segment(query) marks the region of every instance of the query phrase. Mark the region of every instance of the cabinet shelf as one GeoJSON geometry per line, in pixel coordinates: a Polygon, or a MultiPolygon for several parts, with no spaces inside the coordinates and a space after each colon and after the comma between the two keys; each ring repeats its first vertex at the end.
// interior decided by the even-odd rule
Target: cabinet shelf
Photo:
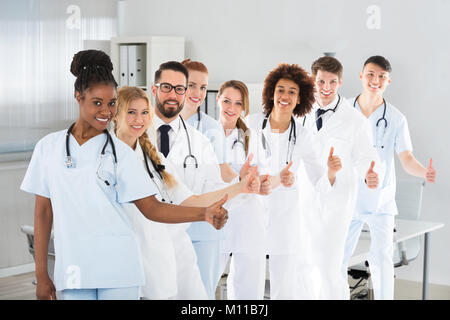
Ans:
{"type": "Polygon", "coordinates": [[[185,56],[185,41],[184,37],[150,36],[120,36],[111,38],[111,59],[114,67],[113,74],[119,86],[128,85],[137,86],[149,92],[154,79],[154,75],[160,64],[169,61],[182,61],[185,56]]]}

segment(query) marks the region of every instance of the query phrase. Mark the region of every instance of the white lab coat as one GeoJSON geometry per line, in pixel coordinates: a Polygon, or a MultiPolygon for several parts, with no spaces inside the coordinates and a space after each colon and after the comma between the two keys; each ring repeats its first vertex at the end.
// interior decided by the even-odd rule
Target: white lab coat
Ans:
{"type": "Polygon", "coordinates": [[[248,116],[248,123],[253,132],[256,132],[257,146],[255,153],[257,163],[260,169],[260,174],[278,175],[291,159],[294,163],[289,170],[295,174],[295,181],[293,186],[287,188],[281,185],[274,190],[270,195],[264,197],[265,206],[268,213],[268,221],[266,231],[266,253],[270,255],[269,262],[270,273],[271,299],[296,299],[295,286],[298,275],[295,269],[296,259],[302,252],[303,243],[309,238],[309,229],[300,230],[301,209],[300,204],[305,200],[302,194],[299,194],[299,178],[297,172],[300,165],[304,165],[308,178],[316,191],[324,195],[331,191],[331,186],[328,180],[327,173],[325,168],[326,162],[321,161],[319,151],[314,137],[296,118],[296,143],[288,145],[288,141],[292,124],[283,134],[271,133],[270,116],[264,131],[262,125],[265,115],[261,113],[248,116]],[[268,148],[264,149],[262,141],[262,134],[264,134],[268,148]]]}
{"type": "MultiPolygon", "coordinates": [[[[373,146],[371,130],[369,123],[365,117],[349,105],[346,99],[341,98],[335,113],[329,113],[329,117],[323,124],[322,128],[318,132],[315,120],[315,111],[319,107],[316,103],[313,110],[306,117],[306,122],[303,118],[299,121],[312,131],[320,143],[321,151],[321,163],[327,163],[331,147],[334,147],[334,155],[340,156],[342,168],[337,174],[333,190],[327,197],[320,199],[311,194],[306,198],[310,201],[303,202],[303,213],[301,227],[310,230],[310,237],[305,250],[307,254],[301,257],[299,268],[316,276],[299,277],[299,298],[308,299],[349,299],[347,280],[342,278],[340,268],[344,253],[345,242],[356,201],[358,182],[364,181],[366,173],[370,166],[371,161],[375,161],[375,172],[381,167],[380,162],[373,146]]],[[[300,179],[302,183],[303,194],[311,190],[306,179],[300,179]]],[[[337,98],[331,105],[336,106],[337,98]]]]}
{"type": "MultiPolygon", "coordinates": [[[[257,249],[262,250],[265,246],[265,235],[268,216],[264,204],[263,196],[255,194],[242,194],[231,200],[233,205],[229,212],[229,218],[224,228],[225,236],[223,247],[223,252],[230,253],[240,252],[241,253],[248,253],[257,249]]],[[[235,173],[239,175],[240,170],[246,159],[245,151],[243,145],[237,142],[232,149],[233,142],[239,138],[236,127],[226,139],[226,151],[230,166],[235,173]]],[[[253,153],[252,145],[256,144],[256,138],[254,134],[250,134],[250,146],[248,154],[253,153]]],[[[238,178],[234,182],[238,182],[238,178]]]]}
{"type": "MultiPolygon", "coordinates": [[[[209,140],[200,132],[187,123],[185,130],[179,116],[170,123],[173,129],[169,133],[170,150],[166,160],[171,163],[177,176],[194,194],[201,194],[223,188],[226,186],[221,177],[220,168],[215,154],[209,140]],[[191,153],[197,161],[198,167],[195,169],[195,161],[191,158],[185,160],[189,153],[189,145],[186,133],[186,129],[189,136],[190,147],[191,153]],[[186,162],[186,168],[183,167],[186,162]]],[[[224,236],[223,229],[217,230],[207,222],[196,222],[168,226],[173,237],[177,237],[187,231],[190,238],[194,243],[194,247],[197,255],[197,262],[209,299],[214,298],[214,291],[221,274],[221,270],[219,270],[220,252],[220,248],[211,247],[204,253],[195,246],[198,245],[215,243],[219,246],[224,236]]],[[[152,142],[157,146],[157,134],[156,130],[163,121],[156,116],[152,125],[148,130],[149,136],[152,142]]],[[[179,277],[184,276],[178,272],[179,277]]],[[[228,207],[228,201],[224,206],[228,207]]],[[[183,270],[179,268],[179,272],[183,270]]]]}
{"type": "MultiPolygon", "coordinates": [[[[229,259],[230,253],[232,254],[227,282],[227,298],[230,300],[262,300],[264,296],[266,260],[265,256],[266,242],[266,233],[268,218],[268,213],[261,195],[253,194],[242,194],[231,201],[237,202],[229,211],[229,218],[224,228],[225,236],[222,249],[223,253],[223,267],[229,259]]],[[[237,127],[226,138],[225,149],[228,163],[235,173],[239,175],[240,170],[246,159],[244,141],[244,135],[239,136],[237,127]]],[[[255,152],[254,149],[257,143],[256,135],[248,129],[246,135],[250,134],[248,155],[255,152]]]]}
{"type": "MultiPolygon", "coordinates": [[[[185,123],[189,137],[191,153],[197,161],[198,168],[195,168],[194,160],[190,157],[186,162],[186,168],[183,166],[186,156],[189,155],[189,145],[185,130],[181,122],[179,116],[171,123],[177,132],[172,137],[169,132],[170,140],[170,151],[167,156],[166,161],[170,162],[177,175],[186,186],[194,194],[201,194],[219,189],[226,186],[221,177],[220,168],[211,144],[207,138],[200,132],[187,123],[185,123]]],[[[208,240],[223,239],[223,230],[217,230],[207,222],[195,222],[194,224],[201,226],[202,230],[192,238],[193,234],[190,233],[192,240],[208,240]]],[[[163,121],[155,115],[153,126],[149,127],[148,132],[151,141],[157,146],[156,130],[163,121]]],[[[183,226],[188,229],[192,223],[187,223],[183,226]]]]}
{"type": "MultiPolygon", "coordinates": [[[[301,240],[303,236],[299,234],[300,200],[298,193],[299,183],[297,173],[300,164],[304,164],[307,170],[307,174],[317,191],[328,193],[331,189],[325,168],[326,162],[321,161],[318,148],[313,136],[296,118],[296,142],[295,147],[292,142],[289,150],[293,150],[292,157],[293,164],[289,170],[297,175],[293,186],[287,188],[281,185],[274,190],[270,195],[263,197],[268,212],[267,243],[267,254],[295,254],[299,252],[301,240]]],[[[255,152],[256,162],[259,167],[260,174],[278,175],[291,159],[290,152],[288,156],[288,139],[291,126],[283,134],[271,134],[270,117],[264,130],[262,131],[262,123],[264,119],[264,113],[248,115],[248,122],[257,139],[257,147],[255,152]],[[270,157],[263,148],[261,135],[263,131],[270,149],[270,157]]]]}
{"type": "MultiPolygon", "coordinates": [[[[141,297],[148,299],[206,299],[206,293],[197,264],[196,255],[190,239],[184,228],[170,228],[174,225],[155,222],[147,219],[142,215],[134,204],[129,204],[125,206],[139,241],[143,262],[146,281],[145,286],[141,287],[141,297]]],[[[149,167],[154,177],[152,181],[159,192],[155,195],[160,202],[163,198],[167,203],[179,204],[190,197],[192,193],[175,174],[171,164],[166,161],[161,153],[160,158],[167,172],[172,174],[178,183],[171,188],[167,187],[154,168],[149,158],[147,159],[149,167]]],[[[143,153],[141,146],[138,142],[135,151],[145,168],[143,153]]]]}

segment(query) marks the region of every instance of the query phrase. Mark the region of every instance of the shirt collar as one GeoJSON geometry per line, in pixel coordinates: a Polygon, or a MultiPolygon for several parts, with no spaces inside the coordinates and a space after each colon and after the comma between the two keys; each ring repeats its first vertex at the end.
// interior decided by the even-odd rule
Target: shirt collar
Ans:
{"type": "Polygon", "coordinates": [[[227,137],[226,135],[226,139],[234,141],[234,140],[238,139],[238,130],[236,126],[227,137]]]}
{"type": "Polygon", "coordinates": [[[314,103],[315,109],[316,110],[320,108],[324,109],[324,110],[336,108],[335,107],[339,98],[339,96],[337,93],[336,96],[334,100],[330,103],[327,105],[323,107],[319,107],[321,106],[316,102],[314,103]]]}
{"type": "MultiPolygon", "coordinates": [[[[270,121],[271,113],[267,119],[266,127],[265,127],[264,131],[271,134],[273,133],[271,128],[270,121]]],[[[288,128],[281,134],[290,133],[291,128],[292,124],[292,119],[293,115],[291,115],[291,117],[288,128]]],[[[294,120],[295,122],[295,117],[294,120]]]]}
{"type": "Polygon", "coordinates": [[[165,124],[170,125],[172,130],[177,134],[179,130],[181,125],[182,125],[180,121],[181,121],[179,116],[178,115],[175,119],[168,123],[166,123],[160,118],[155,114],[154,121],[153,119],[155,129],[158,130],[160,126],[165,125],[165,124]]]}

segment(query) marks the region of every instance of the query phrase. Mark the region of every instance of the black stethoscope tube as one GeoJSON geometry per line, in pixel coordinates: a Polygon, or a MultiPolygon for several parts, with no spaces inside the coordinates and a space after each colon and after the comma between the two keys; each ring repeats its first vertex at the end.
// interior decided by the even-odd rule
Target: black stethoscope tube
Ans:
{"type": "MultiPolygon", "coordinates": [[[[296,125],[293,116],[291,116],[291,127],[288,140],[288,147],[286,159],[286,164],[288,164],[288,162],[290,147],[291,141],[293,135],[293,142],[295,147],[296,141],[296,125]]],[[[262,124],[262,130],[264,130],[267,124],[268,118],[270,116],[271,112],[271,110],[265,117],[262,124]]],[[[261,132],[262,140],[262,142],[264,150],[267,150],[266,141],[266,139],[263,132],[261,132]]]]}
{"type": "MultiPolygon", "coordinates": [[[[382,117],[377,120],[376,125],[377,134],[375,139],[379,140],[378,139],[378,135],[379,125],[380,121],[384,121],[384,130],[386,130],[388,125],[387,119],[385,117],[387,108],[385,99],[383,97],[383,102],[384,106],[383,113],[382,117]]],[[[353,105],[355,109],[357,100],[361,94],[359,94],[355,99],[353,105]]],[[[384,145],[380,145],[381,148],[384,148],[384,145]]],[[[375,142],[378,144],[378,141],[375,142]]]]}
{"type": "MultiPolygon", "coordinates": [[[[75,121],[69,128],[67,131],[66,136],[66,163],[68,168],[73,167],[73,163],[71,159],[71,157],[69,145],[69,137],[72,130],[75,124],[75,121]]],[[[106,148],[109,142],[111,145],[112,149],[115,163],[117,163],[117,157],[116,152],[115,145],[110,134],[109,133],[107,129],[106,128],[103,132],[106,134],[107,138],[101,152],[101,155],[104,155],[105,153],[106,148]]]]}
{"type": "MultiPolygon", "coordinates": [[[[183,119],[180,114],[180,116],[179,116],[185,130],[188,144],[189,153],[185,158],[183,162],[183,167],[185,168],[187,167],[186,162],[188,158],[190,158],[194,159],[195,164],[195,168],[198,168],[198,162],[196,158],[192,153],[191,150],[191,146],[190,139],[187,128],[183,119]]],[[[200,115],[199,112],[198,114],[200,115]]]]}

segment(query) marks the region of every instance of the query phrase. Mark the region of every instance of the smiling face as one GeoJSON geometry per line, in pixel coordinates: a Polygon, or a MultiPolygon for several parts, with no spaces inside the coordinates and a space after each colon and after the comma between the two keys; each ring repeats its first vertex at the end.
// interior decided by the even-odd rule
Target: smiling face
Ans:
{"type": "Polygon", "coordinates": [[[231,127],[235,127],[237,120],[241,114],[244,110],[244,105],[243,98],[241,92],[237,89],[232,87],[228,87],[223,91],[221,95],[217,97],[217,102],[220,108],[220,119],[222,123],[226,123],[231,124],[231,127]]]}
{"type": "Polygon", "coordinates": [[[128,109],[125,108],[118,113],[117,118],[116,127],[117,125],[116,131],[118,136],[125,141],[130,141],[133,145],[145,131],[151,123],[151,118],[150,109],[147,100],[142,98],[131,100],[128,106],[128,109]]]}
{"type": "Polygon", "coordinates": [[[298,85],[294,81],[287,79],[282,78],[276,83],[274,93],[274,112],[282,114],[287,113],[292,114],[293,110],[295,109],[296,105],[300,103],[300,90],[298,85]]]}
{"type": "Polygon", "coordinates": [[[316,99],[320,106],[324,107],[331,103],[335,98],[337,94],[338,90],[342,84],[342,79],[339,79],[339,76],[336,74],[322,70],[318,70],[315,78],[316,94],[316,99]]]}
{"type": "MultiPolygon", "coordinates": [[[[155,113],[163,120],[169,122],[175,118],[179,113],[183,107],[185,101],[186,93],[180,95],[176,93],[174,87],[169,93],[162,92],[160,88],[153,85],[152,88],[152,93],[155,97],[155,102],[156,106],[155,113]]],[[[186,86],[187,79],[183,73],[178,71],[170,70],[163,70],[160,77],[158,83],[169,83],[172,87],[179,86],[186,86]]]]}
{"type": "Polygon", "coordinates": [[[363,70],[360,74],[360,78],[362,82],[363,91],[368,93],[382,95],[391,81],[389,72],[385,70],[380,66],[374,63],[368,63],[363,69],[363,70]]]}
{"type": "Polygon", "coordinates": [[[206,97],[207,88],[208,84],[208,78],[209,78],[207,73],[189,69],[188,88],[186,94],[185,108],[189,108],[192,111],[196,111],[199,106],[203,103],[206,97]]]}
{"type": "Polygon", "coordinates": [[[75,92],[75,96],[80,106],[80,120],[99,133],[104,131],[107,127],[109,123],[116,114],[117,110],[116,104],[117,98],[117,91],[114,85],[96,84],[85,90],[82,95],[77,91],[75,92]]]}

